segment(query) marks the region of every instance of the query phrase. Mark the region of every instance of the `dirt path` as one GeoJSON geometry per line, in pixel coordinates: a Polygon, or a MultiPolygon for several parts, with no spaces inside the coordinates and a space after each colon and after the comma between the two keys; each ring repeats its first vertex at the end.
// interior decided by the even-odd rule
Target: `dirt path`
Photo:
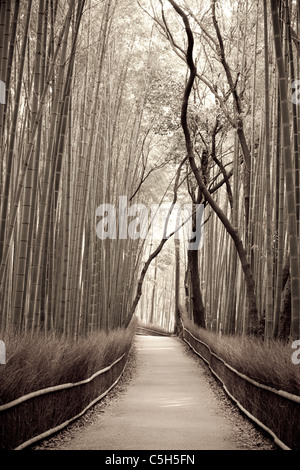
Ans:
{"type": "Polygon", "coordinates": [[[69,437],[54,448],[61,450],[203,450],[232,450],[262,448],[271,449],[273,445],[256,431],[244,418],[233,416],[229,407],[224,406],[222,399],[209,383],[207,371],[201,363],[191,358],[179,338],[167,337],[138,336],[136,339],[137,361],[136,371],[128,387],[91,422],[74,430],[69,437]],[[255,443],[249,434],[255,435],[255,443]]]}

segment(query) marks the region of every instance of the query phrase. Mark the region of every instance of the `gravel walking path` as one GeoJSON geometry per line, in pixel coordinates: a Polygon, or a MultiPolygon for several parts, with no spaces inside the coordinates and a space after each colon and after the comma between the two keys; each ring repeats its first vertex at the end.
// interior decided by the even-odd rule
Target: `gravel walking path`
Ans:
{"type": "Polygon", "coordinates": [[[176,337],[137,336],[135,340],[135,358],[134,371],[129,371],[130,375],[119,391],[115,392],[114,398],[97,407],[79,424],[40,445],[35,449],[80,450],[246,450],[261,449],[268,450],[276,448],[272,441],[249,422],[231,403],[221,388],[210,375],[202,361],[190,353],[186,345],[176,337]]]}

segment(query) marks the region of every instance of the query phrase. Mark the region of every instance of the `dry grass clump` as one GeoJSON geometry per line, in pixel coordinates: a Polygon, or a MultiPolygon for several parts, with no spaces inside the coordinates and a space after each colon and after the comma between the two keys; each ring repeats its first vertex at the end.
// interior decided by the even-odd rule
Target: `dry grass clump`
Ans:
{"type": "Polygon", "coordinates": [[[66,383],[73,383],[86,379],[99,370],[109,365],[129,350],[137,326],[134,320],[126,330],[120,328],[109,333],[101,332],[93,333],[76,341],[53,336],[46,337],[41,333],[36,333],[32,336],[28,334],[14,336],[10,333],[1,336],[6,345],[6,365],[0,365],[0,405],[8,402],[28,393],[48,387],[66,383]]]}
{"type": "Polygon", "coordinates": [[[238,371],[259,382],[279,390],[283,390],[300,396],[300,365],[295,365],[292,361],[293,350],[290,343],[284,343],[280,341],[273,340],[268,343],[254,337],[244,337],[238,336],[220,335],[195,326],[191,321],[185,320],[185,325],[193,334],[196,337],[208,345],[213,352],[238,371]]]}

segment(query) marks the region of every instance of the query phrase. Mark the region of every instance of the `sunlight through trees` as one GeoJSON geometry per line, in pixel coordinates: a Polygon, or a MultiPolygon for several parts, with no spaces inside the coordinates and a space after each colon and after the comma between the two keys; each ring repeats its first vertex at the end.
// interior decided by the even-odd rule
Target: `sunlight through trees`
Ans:
{"type": "MultiPolygon", "coordinates": [[[[216,0],[155,0],[117,1],[3,0],[0,4],[0,70],[1,224],[0,235],[1,331],[58,333],[74,339],[96,330],[110,330],[129,323],[133,315],[170,331],[178,327],[182,313],[199,325],[215,332],[240,335],[253,334],[265,339],[298,339],[300,334],[299,224],[300,211],[299,154],[300,7],[298,1],[216,0]],[[135,222],[136,237],[129,236],[99,239],[96,229],[101,214],[96,210],[102,203],[117,207],[120,196],[128,199],[128,206],[140,204],[147,207],[178,203],[204,206],[203,246],[197,250],[189,250],[187,241],[193,239],[192,230],[184,241],[173,233],[169,240],[138,236],[139,224],[135,222]]],[[[195,229],[197,220],[196,211],[189,226],[195,229]]],[[[128,219],[131,223],[137,214],[130,214],[128,219]]]]}

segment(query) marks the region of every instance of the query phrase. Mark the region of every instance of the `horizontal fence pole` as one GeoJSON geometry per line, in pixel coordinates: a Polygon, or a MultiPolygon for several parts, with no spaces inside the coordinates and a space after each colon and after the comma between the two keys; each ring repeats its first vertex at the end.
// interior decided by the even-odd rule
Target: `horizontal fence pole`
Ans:
{"type": "MultiPolygon", "coordinates": [[[[264,430],[270,434],[274,441],[281,449],[286,450],[291,450],[276,434],[275,432],[263,423],[246,409],[230,392],[222,379],[213,369],[210,363],[201,353],[197,351],[189,341],[184,336],[183,339],[186,343],[208,366],[213,375],[219,380],[222,385],[224,390],[227,394],[237,405],[244,414],[264,430]]],[[[184,331],[190,335],[195,341],[201,344],[206,347],[211,355],[216,357],[220,361],[230,370],[243,379],[247,381],[253,385],[259,388],[264,389],[270,392],[296,403],[300,403],[300,397],[296,395],[269,387],[254,380],[241,373],[225,362],[225,361],[212,351],[210,347],[204,342],[197,338],[182,324],[184,331]]]]}
{"type": "MultiPolygon", "coordinates": [[[[104,392],[99,396],[95,399],[88,405],[78,414],[70,419],[51,429],[45,432],[26,441],[15,448],[14,450],[22,450],[27,447],[50,436],[63,429],[86,413],[89,409],[106,396],[115,386],[119,381],[126,367],[127,363],[126,362],[120,374],[113,384],[104,392]]],[[[124,353],[123,355],[119,360],[124,357],[124,353]]],[[[116,361],[113,365],[117,362],[120,361],[116,361]]]]}
{"type": "Polygon", "coordinates": [[[169,336],[172,334],[170,333],[169,333],[157,330],[152,330],[151,328],[143,327],[138,326],[137,329],[138,330],[142,330],[149,331],[156,334],[156,335],[169,336]]]}
{"type": "Polygon", "coordinates": [[[0,406],[0,412],[8,409],[18,405],[26,401],[39,396],[70,388],[76,387],[90,382],[98,376],[106,372],[112,368],[116,364],[122,360],[125,355],[125,353],[115,361],[108,366],[95,373],[89,378],[76,383],[68,383],[46,388],[33,392],[32,392],[10,402],[0,406]]]}
{"type": "Polygon", "coordinates": [[[300,396],[281,390],[278,390],[260,383],[252,379],[238,371],[228,364],[225,361],[212,351],[208,345],[194,336],[186,327],[183,327],[185,331],[186,331],[198,342],[202,344],[207,347],[210,353],[210,354],[214,356],[223,363],[226,367],[245,380],[260,388],[267,390],[273,393],[288,399],[289,400],[300,404],[300,396]]]}

